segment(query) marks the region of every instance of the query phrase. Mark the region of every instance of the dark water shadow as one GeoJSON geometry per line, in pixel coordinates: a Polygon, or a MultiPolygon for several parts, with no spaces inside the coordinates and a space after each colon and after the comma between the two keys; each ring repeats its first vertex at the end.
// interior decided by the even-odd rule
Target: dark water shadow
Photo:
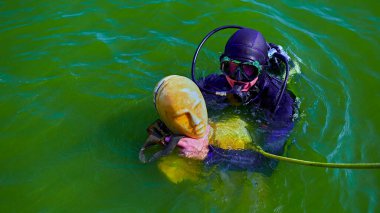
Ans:
{"type": "Polygon", "coordinates": [[[143,98],[145,99],[131,101],[124,106],[122,106],[102,124],[99,127],[94,137],[94,141],[92,149],[93,151],[93,156],[97,161],[101,162],[102,166],[114,168],[126,168],[141,167],[141,164],[138,159],[138,152],[146,137],[146,127],[152,123],[157,117],[153,104],[149,98],[143,98]]]}

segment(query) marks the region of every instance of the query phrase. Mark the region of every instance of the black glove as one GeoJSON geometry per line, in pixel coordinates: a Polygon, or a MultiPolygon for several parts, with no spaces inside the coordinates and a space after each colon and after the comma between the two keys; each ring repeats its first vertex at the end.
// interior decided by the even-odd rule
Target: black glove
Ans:
{"type": "Polygon", "coordinates": [[[139,154],[139,158],[142,163],[148,163],[156,160],[161,157],[169,154],[173,151],[180,139],[184,137],[185,136],[177,135],[173,134],[165,125],[161,120],[157,120],[152,124],[148,127],[147,131],[148,133],[148,137],[145,143],[140,150],[139,154]],[[146,159],[145,150],[156,145],[162,146],[163,148],[155,153],[148,159],[146,159]]]}

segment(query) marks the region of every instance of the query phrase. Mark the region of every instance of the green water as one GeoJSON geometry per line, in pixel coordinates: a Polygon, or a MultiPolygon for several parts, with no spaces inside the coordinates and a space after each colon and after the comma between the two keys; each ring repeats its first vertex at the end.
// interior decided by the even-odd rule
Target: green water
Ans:
{"type": "MultiPolygon", "coordinates": [[[[281,162],[271,177],[249,172],[215,171],[196,182],[171,183],[159,170],[156,164],[142,165],[137,159],[138,151],[146,136],[145,128],[157,118],[152,102],[152,90],[159,79],[170,74],[189,76],[192,56],[198,43],[207,32],[220,25],[236,24],[254,28],[262,32],[269,41],[281,44],[300,65],[301,74],[293,77],[289,87],[301,100],[301,117],[289,139],[287,155],[296,158],[328,162],[379,162],[380,138],[380,95],[379,91],[380,5],[379,1],[336,1],[332,2],[276,1],[120,1],[43,1],[0,1],[0,212],[91,212],[95,211],[118,212],[359,212],[375,212],[380,210],[380,170],[338,170],[304,167],[281,162]]],[[[216,71],[218,56],[232,30],[219,34],[208,42],[200,56],[199,69],[216,71]]]]}

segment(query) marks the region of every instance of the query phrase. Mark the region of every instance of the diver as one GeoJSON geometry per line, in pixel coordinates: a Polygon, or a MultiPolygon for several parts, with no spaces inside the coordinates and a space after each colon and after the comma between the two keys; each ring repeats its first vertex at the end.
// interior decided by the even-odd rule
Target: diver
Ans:
{"type": "MultiPolygon", "coordinates": [[[[222,109],[232,105],[249,110],[251,116],[256,117],[259,122],[257,125],[261,129],[262,135],[261,145],[264,150],[270,153],[278,155],[282,155],[284,151],[284,146],[289,135],[294,126],[294,122],[298,109],[295,95],[286,89],[286,83],[289,72],[289,64],[294,65],[289,57],[281,46],[267,42],[261,33],[253,29],[240,27],[234,27],[239,29],[228,39],[223,53],[220,57],[220,66],[221,74],[212,74],[198,81],[194,79],[194,70],[192,70],[193,79],[197,84],[201,90],[206,101],[207,108],[222,109]],[[285,66],[286,72],[284,83],[276,75],[282,75],[285,66]]],[[[223,149],[215,146],[209,145],[207,140],[203,139],[195,139],[186,137],[179,140],[178,145],[183,156],[190,158],[203,160],[208,165],[221,165],[226,168],[236,169],[263,170],[269,171],[277,165],[277,161],[268,159],[258,153],[251,150],[245,150],[223,149]]],[[[204,39],[196,52],[193,62],[194,67],[196,56],[200,47],[204,43],[204,39]]],[[[215,32],[223,28],[218,28],[215,32]]],[[[212,34],[210,33],[206,39],[212,34]]]]}
{"type": "MultiPolygon", "coordinates": [[[[256,127],[261,133],[260,145],[264,151],[278,155],[282,155],[286,141],[293,127],[297,108],[295,95],[286,89],[286,83],[289,72],[290,57],[286,53],[281,46],[267,42],[261,33],[253,29],[233,26],[225,26],[216,29],[208,34],[198,47],[193,60],[192,73],[193,80],[199,88],[203,95],[207,109],[215,109],[220,111],[230,106],[237,107],[249,112],[244,116],[251,116],[256,122],[256,127]],[[195,60],[201,46],[213,33],[226,28],[239,28],[228,40],[223,53],[220,57],[220,66],[221,74],[212,74],[198,81],[194,77],[195,60]],[[284,66],[286,71],[284,82],[274,75],[284,75],[284,66]]],[[[169,84],[175,77],[169,77],[160,81],[155,89],[155,105],[161,119],[148,128],[149,136],[144,146],[140,151],[140,161],[145,162],[150,162],[172,152],[176,146],[180,148],[180,153],[183,157],[201,160],[208,166],[217,165],[227,169],[239,169],[257,171],[268,174],[272,172],[273,168],[277,165],[277,161],[269,159],[250,148],[222,147],[210,141],[210,128],[206,121],[207,115],[206,107],[198,101],[194,102],[190,101],[196,96],[193,87],[179,79],[169,84]],[[158,143],[165,145],[164,149],[154,154],[149,160],[145,160],[144,150],[148,147],[158,143]],[[200,116],[193,116],[195,111],[206,111],[206,115],[200,116]],[[172,90],[178,93],[167,92],[172,90]]]]}

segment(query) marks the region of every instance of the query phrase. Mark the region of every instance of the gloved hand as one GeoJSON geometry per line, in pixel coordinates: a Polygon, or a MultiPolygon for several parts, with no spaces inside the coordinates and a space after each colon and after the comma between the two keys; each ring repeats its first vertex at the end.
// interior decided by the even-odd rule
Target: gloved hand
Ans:
{"type": "Polygon", "coordinates": [[[199,139],[189,138],[190,137],[185,137],[179,140],[177,146],[181,148],[181,156],[193,159],[201,160],[205,159],[207,155],[209,150],[208,146],[209,142],[208,138],[210,133],[210,126],[208,126],[206,132],[205,136],[199,139]]]}

